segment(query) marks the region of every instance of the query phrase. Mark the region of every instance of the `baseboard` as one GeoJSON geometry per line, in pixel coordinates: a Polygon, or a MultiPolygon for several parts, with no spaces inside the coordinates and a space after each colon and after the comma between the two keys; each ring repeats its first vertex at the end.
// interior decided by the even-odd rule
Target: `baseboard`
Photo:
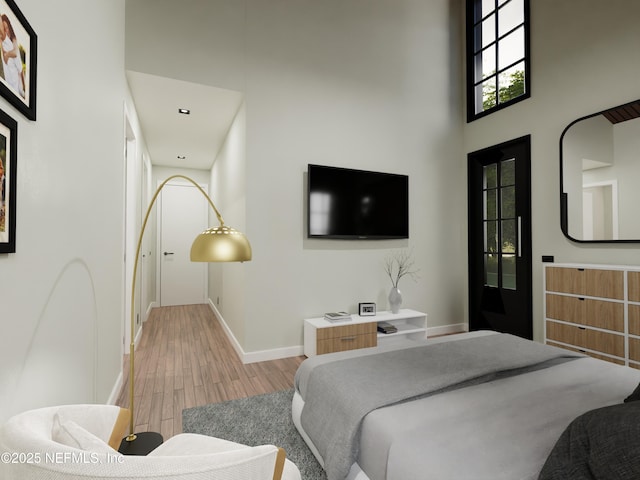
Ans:
{"type": "MultiPolygon", "coordinates": [[[[123,372],[121,371],[118,376],[115,383],[110,395],[108,396],[107,404],[115,405],[121,390],[123,383],[123,372]]],[[[141,339],[142,333],[144,326],[144,321],[143,324],[138,330],[134,339],[134,349],[138,349],[137,348],[141,339]]],[[[147,310],[145,321],[149,314],[154,305],[152,302],[147,310]]],[[[129,353],[129,346],[125,354],[129,353]]]]}
{"type": "Polygon", "coordinates": [[[466,332],[468,331],[468,324],[464,323],[460,323],[458,324],[453,324],[427,328],[427,337],[443,335],[466,332]]]}
{"type": "Polygon", "coordinates": [[[233,334],[233,333],[226,323],[222,315],[211,300],[208,301],[210,307],[219,320],[227,337],[243,364],[253,363],[303,355],[304,349],[302,345],[297,346],[250,352],[245,352],[242,347],[233,334]]]}
{"type": "MultiPolygon", "coordinates": [[[[209,299],[208,303],[210,307],[219,320],[227,337],[243,364],[274,360],[296,356],[304,355],[304,347],[303,345],[250,352],[245,352],[226,323],[223,316],[216,307],[213,301],[209,299]]],[[[468,331],[468,323],[452,324],[427,328],[427,337],[431,337],[464,332],[468,331]]]]}
{"type": "Polygon", "coordinates": [[[157,305],[155,301],[154,302],[150,302],[150,303],[145,313],[144,322],[148,319],[152,309],[156,307],[157,305]]]}
{"type": "Polygon", "coordinates": [[[124,373],[120,372],[117,378],[113,388],[107,400],[107,404],[111,405],[115,405],[121,391],[123,383],[123,374],[124,373]]]}
{"type": "Polygon", "coordinates": [[[274,360],[304,355],[304,348],[301,344],[300,346],[286,347],[275,349],[251,352],[243,354],[242,360],[244,364],[274,360]]]}

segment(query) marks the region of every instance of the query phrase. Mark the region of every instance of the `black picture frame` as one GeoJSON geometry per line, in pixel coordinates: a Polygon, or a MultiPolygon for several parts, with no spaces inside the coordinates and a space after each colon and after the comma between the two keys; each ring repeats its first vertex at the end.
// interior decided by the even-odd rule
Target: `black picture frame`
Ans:
{"type": "Polygon", "coordinates": [[[2,172],[0,172],[0,254],[7,253],[15,253],[16,249],[16,205],[17,165],[17,122],[2,110],[0,110],[0,164],[2,167],[2,172]]]}
{"type": "Polygon", "coordinates": [[[376,305],[375,303],[365,302],[361,302],[363,303],[359,303],[359,316],[375,316],[376,314],[376,305]]]}
{"type": "Polygon", "coordinates": [[[2,53],[0,65],[0,95],[30,120],[36,120],[36,94],[37,60],[37,35],[13,0],[0,0],[0,45],[2,45],[2,53]],[[20,55],[11,55],[17,51],[20,55]],[[13,37],[8,33],[13,31],[13,37]],[[9,50],[12,45],[13,49],[9,50]]]}

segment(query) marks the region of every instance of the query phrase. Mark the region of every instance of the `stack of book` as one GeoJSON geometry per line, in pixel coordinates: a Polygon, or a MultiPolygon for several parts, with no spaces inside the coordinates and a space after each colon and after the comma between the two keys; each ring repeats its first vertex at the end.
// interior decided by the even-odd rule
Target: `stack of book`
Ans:
{"type": "Polygon", "coordinates": [[[390,323],[386,322],[378,322],[377,325],[377,330],[382,333],[387,334],[396,333],[397,331],[397,327],[390,323]]]}
{"type": "Polygon", "coordinates": [[[349,321],[351,320],[351,316],[349,313],[341,311],[342,312],[333,312],[325,313],[324,318],[329,321],[334,322],[349,321]]]}

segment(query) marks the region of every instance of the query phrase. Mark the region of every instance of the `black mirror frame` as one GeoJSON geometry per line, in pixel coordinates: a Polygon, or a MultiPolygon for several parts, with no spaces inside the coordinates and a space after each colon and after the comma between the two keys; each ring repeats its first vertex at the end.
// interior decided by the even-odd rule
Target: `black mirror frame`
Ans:
{"type": "Polygon", "coordinates": [[[572,126],[581,121],[601,115],[612,110],[622,108],[634,104],[640,103],[639,99],[621,105],[603,110],[577,119],[571,122],[563,131],[560,137],[559,144],[559,166],[560,198],[560,218],[561,230],[566,238],[574,242],[584,244],[589,244],[593,243],[600,244],[615,243],[613,244],[628,243],[640,243],[640,239],[593,240],[587,240],[577,239],[571,236],[568,231],[568,195],[564,192],[563,177],[563,140],[566,133],[572,126]]]}

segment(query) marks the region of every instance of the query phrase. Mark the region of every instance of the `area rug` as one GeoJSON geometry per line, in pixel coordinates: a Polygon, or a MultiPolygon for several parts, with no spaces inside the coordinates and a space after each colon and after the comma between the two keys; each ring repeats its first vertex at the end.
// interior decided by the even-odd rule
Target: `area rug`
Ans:
{"type": "Polygon", "coordinates": [[[183,429],[184,433],[197,433],[216,437],[252,446],[264,444],[273,444],[284,448],[288,458],[298,466],[303,480],[326,480],[326,475],[298,432],[291,418],[291,404],[293,396],[293,389],[282,391],[186,409],[182,413],[183,429]]]}

